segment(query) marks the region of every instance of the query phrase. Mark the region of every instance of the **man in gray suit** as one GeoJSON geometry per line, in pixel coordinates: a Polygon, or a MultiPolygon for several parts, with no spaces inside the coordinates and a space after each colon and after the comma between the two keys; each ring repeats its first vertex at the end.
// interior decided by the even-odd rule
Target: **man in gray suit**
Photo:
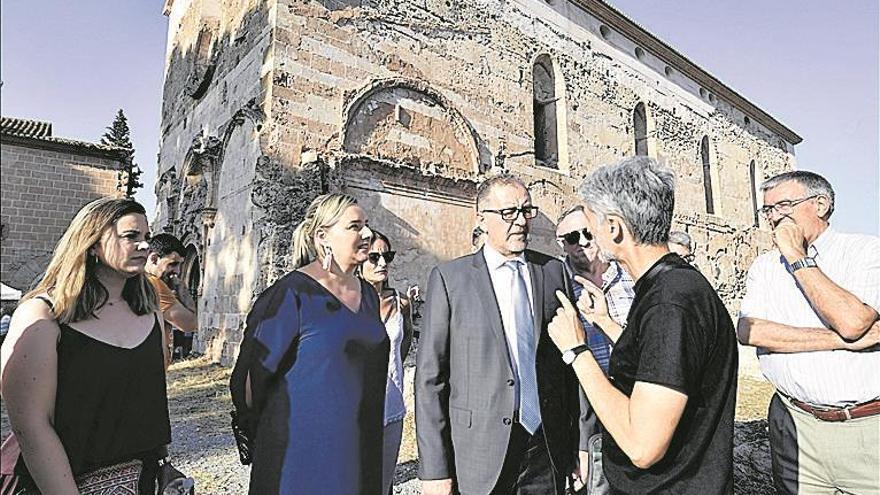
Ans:
{"type": "Polygon", "coordinates": [[[570,293],[570,286],[561,261],[526,249],[530,222],[537,214],[525,185],[513,175],[502,175],[486,180],[477,191],[477,215],[480,227],[486,234],[484,247],[478,252],[436,266],[429,279],[415,381],[417,435],[424,494],[562,494],[566,476],[572,472],[577,458],[579,404],[576,379],[547,334],[547,325],[560,305],[554,294],[557,289],[570,293]]]}

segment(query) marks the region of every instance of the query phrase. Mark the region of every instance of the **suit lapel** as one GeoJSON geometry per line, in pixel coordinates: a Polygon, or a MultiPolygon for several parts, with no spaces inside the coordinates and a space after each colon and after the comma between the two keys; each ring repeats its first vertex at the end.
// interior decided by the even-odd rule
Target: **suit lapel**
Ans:
{"type": "MultiPolygon", "coordinates": [[[[471,276],[474,288],[484,309],[484,318],[491,330],[502,347],[506,352],[507,362],[511,370],[513,369],[510,350],[504,333],[503,324],[499,307],[483,252],[482,249],[473,255],[473,269],[471,272],[471,276]]],[[[480,316],[474,315],[475,318],[480,316]]]]}
{"type": "Polygon", "coordinates": [[[544,278],[542,267],[536,264],[531,260],[530,251],[526,251],[526,259],[530,274],[532,287],[532,309],[535,329],[537,333],[536,337],[540,340],[543,320],[544,278]]]}

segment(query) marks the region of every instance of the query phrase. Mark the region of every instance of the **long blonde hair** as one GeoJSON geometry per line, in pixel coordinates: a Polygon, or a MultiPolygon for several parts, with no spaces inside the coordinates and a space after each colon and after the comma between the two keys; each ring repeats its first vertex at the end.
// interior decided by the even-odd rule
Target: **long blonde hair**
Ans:
{"type": "MultiPolygon", "coordinates": [[[[23,297],[23,301],[44,293],[49,295],[53,302],[53,312],[60,323],[70,323],[94,317],[95,312],[105,304],[109,294],[94,272],[98,263],[89,253],[90,248],[99,242],[106,229],[112,227],[118,219],[129,214],[146,214],[142,205],[130,199],[106,197],[96,200],[86,205],[78,212],[57,244],[44,276],[34,289],[23,297]]],[[[142,272],[126,280],[122,293],[123,298],[135,314],[142,315],[155,311],[158,307],[155,290],[142,272]]]]}
{"type": "Polygon", "coordinates": [[[314,239],[319,229],[331,227],[338,221],[346,209],[357,204],[356,198],[345,194],[334,193],[317,196],[307,208],[305,217],[296,228],[293,234],[293,246],[292,250],[293,262],[293,270],[306,265],[316,259],[323,259],[324,253],[317,250],[314,239]]]}

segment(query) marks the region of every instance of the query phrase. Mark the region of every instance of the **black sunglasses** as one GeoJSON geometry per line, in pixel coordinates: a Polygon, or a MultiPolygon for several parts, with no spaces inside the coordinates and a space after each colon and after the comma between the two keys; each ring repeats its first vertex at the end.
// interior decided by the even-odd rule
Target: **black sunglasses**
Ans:
{"type": "Polygon", "coordinates": [[[373,265],[378,264],[380,258],[384,258],[386,264],[390,264],[394,260],[396,253],[395,251],[387,251],[383,253],[376,252],[372,252],[368,253],[368,259],[373,265]]]}
{"type": "Polygon", "coordinates": [[[559,236],[563,241],[570,246],[573,246],[581,243],[581,236],[584,236],[584,240],[588,242],[593,242],[593,234],[589,230],[585,229],[579,230],[574,230],[566,234],[559,236]]]}
{"type": "Polygon", "coordinates": [[[569,245],[579,245],[582,234],[587,243],[593,241],[593,235],[588,229],[584,228],[584,229],[573,231],[565,234],[560,237],[569,245]]]}

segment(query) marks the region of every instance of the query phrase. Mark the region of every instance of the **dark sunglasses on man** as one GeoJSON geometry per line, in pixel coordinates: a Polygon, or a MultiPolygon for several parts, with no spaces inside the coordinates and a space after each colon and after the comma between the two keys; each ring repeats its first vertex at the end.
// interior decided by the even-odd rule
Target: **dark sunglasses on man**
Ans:
{"type": "Polygon", "coordinates": [[[368,253],[368,260],[374,265],[378,264],[380,258],[384,258],[386,264],[390,264],[394,260],[396,253],[395,251],[387,251],[383,253],[376,252],[372,252],[368,253]]]}
{"type": "Polygon", "coordinates": [[[566,233],[558,238],[562,240],[570,246],[579,245],[581,240],[581,235],[588,242],[593,241],[593,235],[588,229],[584,228],[584,229],[574,231],[566,233]]]}

